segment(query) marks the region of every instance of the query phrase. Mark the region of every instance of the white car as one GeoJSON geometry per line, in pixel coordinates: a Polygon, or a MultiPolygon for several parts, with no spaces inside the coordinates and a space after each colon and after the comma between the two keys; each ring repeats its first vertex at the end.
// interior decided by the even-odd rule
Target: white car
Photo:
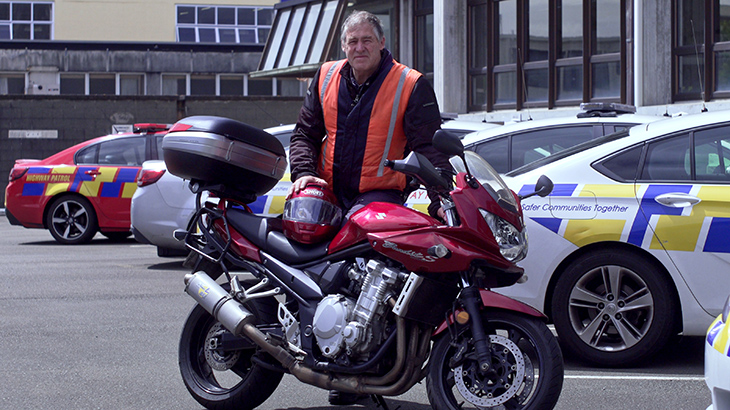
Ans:
{"type": "Polygon", "coordinates": [[[497,172],[504,173],[582,142],[629,128],[635,125],[656,121],[664,118],[659,116],[636,115],[634,106],[611,103],[585,103],[580,105],[582,110],[578,115],[519,122],[504,125],[498,128],[491,128],[467,135],[462,141],[466,149],[474,151],[487,160],[497,172]]]}
{"type": "Polygon", "coordinates": [[[730,409],[730,326],[728,321],[730,320],[730,297],[725,304],[722,314],[719,315],[708,329],[705,346],[705,379],[712,395],[712,404],[706,410],[717,410],[730,409]]]}
{"type": "MultiPolygon", "coordinates": [[[[131,228],[135,238],[138,242],[157,246],[157,255],[162,257],[187,255],[187,251],[183,243],[173,238],[173,232],[178,229],[186,229],[195,211],[196,196],[188,188],[188,182],[168,172],[163,160],[153,160],[144,162],[137,181],[138,187],[132,198],[131,207],[131,228]]],[[[295,125],[285,125],[265,129],[279,140],[287,147],[295,125]]],[[[262,212],[266,203],[267,197],[261,197],[258,201],[250,205],[255,211],[262,212]]],[[[278,185],[273,189],[278,191],[282,188],[278,185]]]]}
{"type": "Polygon", "coordinates": [[[553,193],[546,198],[530,197],[521,202],[531,245],[527,257],[521,264],[528,277],[525,283],[499,290],[545,312],[552,319],[564,348],[572,354],[600,365],[615,366],[633,365],[657,353],[674,334],[704,335],[708,325],[722,310],[730,283],[730,241],[727,236],[730,226],[730,112],[717,112],[678,117],[650,123],[581,144],[532,163],[506,174],[505,181],[516,193],[529,193],[540,175],[546,175],[555,183],[553,193]]]}

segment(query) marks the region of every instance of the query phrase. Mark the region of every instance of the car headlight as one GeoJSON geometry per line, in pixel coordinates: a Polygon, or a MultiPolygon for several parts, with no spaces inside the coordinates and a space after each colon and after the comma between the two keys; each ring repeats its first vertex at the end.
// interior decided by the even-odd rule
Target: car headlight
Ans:
{"type": "Polygon", "coordinates": [[[527,253],[527,240],[525,230],[520,231],[514,226],[505,220],[483,209],[478,209],[489,226],[498,245],[499,245],[502,256],[512,262],[517,262],[523,259],[527,253]]]}
{"type": "Polygon", "coordinates": [[[722,314],[722,319],[723,323],[727,323],[730,318],[730,296],[729,296],[725,303],[724,308],[722,314]]]}

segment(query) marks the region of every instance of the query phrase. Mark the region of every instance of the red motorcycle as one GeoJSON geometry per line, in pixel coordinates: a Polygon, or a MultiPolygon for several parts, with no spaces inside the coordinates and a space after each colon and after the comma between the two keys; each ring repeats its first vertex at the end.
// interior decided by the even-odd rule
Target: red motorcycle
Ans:
{"type": "MultiPolygon", "coordinates": [[[[413,153],[403,160],[386,161],[386,166],[412,177],[429,190],[439,193],[446,216],[446,224],[417,211],[390,203],[371,203],[351,216],[330,241],[304,245],[285,236],[282,219],[253,214],[247,205],[277,182],[285,168],[285,152],[260,130],[217,117],[192,117],[176,124],[162,143],[168,170],[191,180],[191,189],[199,195],[205,191],[218,200],[201,203],[189,231],[176,233],[197,256],[193,273],[185,276],[186,292],[197,301],[184,326],[179,347],[179,364],[186,388],[199,403],[210,409],[254,409],[272,394],[286,372],[315,387],[370,396],[387,409],[383,396],[402,395],[425,377],[430,404],[436,409],[484,408],[511,409],[553,409],[563,384],[563,363],[560,349],[541,312],[489,289],[519,283],[524,271],[515,264],[526,255],[527,244],[519,199],[480,156],[464,150],[459,138],[440,130],[434,137],[434,147],[453,157],[456,174],[445,177],[421,154],[413,153]],[[252,164],[254,156],[264,169],[263,173],[252,164]],[[225,275],[226,284],[220,285],[214,279],[225,275]]],[[[537,182],[535,194],[545,196],[552,190],[552,183],[545,176],[537,182]]]]}

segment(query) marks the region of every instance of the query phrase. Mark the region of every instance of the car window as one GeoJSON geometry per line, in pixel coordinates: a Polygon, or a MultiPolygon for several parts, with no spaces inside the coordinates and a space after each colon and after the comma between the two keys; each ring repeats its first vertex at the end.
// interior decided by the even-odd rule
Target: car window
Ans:
{"type": "Polygon", "coordinates": [[[581,126],[565,127],[535,130],[513,135],[512,137],[511,158],[511,168],[516,168],[548,156],[580,143],[590,140],[594,138],[594,131],[592,125],[585,125],[581,126]]]}
{"type": "Polygon", "coordinates": [[[611,124],[604,124],[604,134],[609,134],[615,132],[628,130],[629,129],[638,124],[630,123],[623,124],[621,123],[613,123],[611,124]]]}
{"type": "Polygon", "coordinates": [[[124,138],[106,141],[99,143],[98,164],[104,165],[141,166],[145,158],[145,144],[146,140],[144,136],[138,137],[124,138]]]}
{"type": "Polygon", "coordinates": [[[152,158],[153,159],[161,159],[163,158],[162,147],[162,142],[165,135],[166,134],[160,134],[155,137],[156,149],[157,156],[152,158]]]}
{"type": "Polygon", "coordinates": [[[647,147],[646,157],[641,176],[641,180],[662,181],[685,181],[691,179],[690,156],[689,133],[676,136],[649,143],[647,147]]]}
{"type": "Polygon", "coordinates": [[[599,137],[579,144],[544,158],[515,169],[507,174],[509,176],[517,176],[528,172],[554,162],[558,161],[608,142],[614,141],[628,136],[629,132],[627,131],[622,131],[599,137]]]}
{"type": "Polygon", "coordinates": [[[594,168],[610,178],[621,181],[632,182],[636,179],[637,170],[639,166],[643,145],[639,145],[619,153],[597,164],[594,168]]]}
{"type": "Polygon", "coordinates": [[[95,144],[84,148],[78,151],[76,155],[76,164],[96,164],[97,162],[98,144],[95,144]]]}
{"type": "Polygon", "coordinates": [[[499,173],[503,173],[510,170],[508,148],[508,138],[506,137],[492,139],[472,147],[472,150],[484,159],[499,173]]]}
{"type": "Polygon", "coordinates": [[[717,128],[695,132],[694,139],[695,165],[695,171],[696,179],[702,181],[730,181],[730,127],[720,127],[717,128]]]}

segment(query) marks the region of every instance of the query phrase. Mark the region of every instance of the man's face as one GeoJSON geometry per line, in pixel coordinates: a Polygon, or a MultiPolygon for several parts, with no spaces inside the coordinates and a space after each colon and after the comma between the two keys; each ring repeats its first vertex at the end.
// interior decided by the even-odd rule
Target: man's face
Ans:
{"type": "Polygon", "coordinates": [[[361,23],[350,28],[346,35],[345,40],[341,45],[353,70],[356,78],[361,83],[365,81],[377,68],[380,62],[381,56],[380,52],[385,46],[385,38],[378,39],[372,26],[367,23],[361,23]]]}

